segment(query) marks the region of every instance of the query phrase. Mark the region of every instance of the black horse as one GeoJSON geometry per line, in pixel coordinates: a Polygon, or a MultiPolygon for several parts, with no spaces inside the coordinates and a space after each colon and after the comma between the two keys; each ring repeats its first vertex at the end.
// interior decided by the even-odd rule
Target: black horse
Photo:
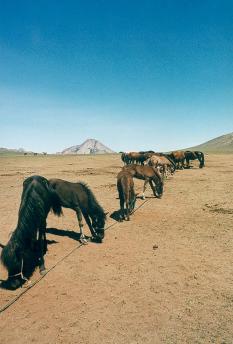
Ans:
{"type": "Polygon", "coordinates": [[[205,165],[204,153],[200,151],[185,151],[186,166],[188,169],[190,166],[189,164],[190,160],[194,160],[198,159],[199,161],[199,168],[203,168],[205,165]]]}
{"type": "Polygon", "coordinates": [[[106,216],[103,209],[99,204],[96,199],[93,193],[88,186],[84,183],[80,182],[74,183],[59,179],[50,179],[49,182],[50,186],[55,190],[59,197],[61,206],[67,208],[73,209],[76,213],[78,219],[80,231],[80,242],[86,243],[85,237],[83,233],[82,213],[90,230],[94,241],[101,243],[104,236],[104,228],[105,224],[106,216]]]}
{"type": "Polygon", "coordinates": [[[1,284],[2,287],[13,290],[22,285],[31,275],[38,264],[42,274],[45,270],[44,261],[44,255],[47,249],[45,240],[46,220],[49,211],[51,208],[56,215],[60,215],[62,210],[61,208],[59,199],[56,193],[49,184],[47,179],[41,176],[33,176],[26,179],[23,184],[23,189],[20,206],[18,214],[18,221],[17,226],[7,244],[3,249],[1,255],[1,261],[8,271],[8,279],[1,284]]]}

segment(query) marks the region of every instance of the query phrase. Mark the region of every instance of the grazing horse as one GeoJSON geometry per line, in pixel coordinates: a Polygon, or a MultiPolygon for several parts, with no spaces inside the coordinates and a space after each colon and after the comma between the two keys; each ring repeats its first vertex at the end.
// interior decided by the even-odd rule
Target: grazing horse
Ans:
{"type": "Polygon", "coordinates": [[[146,161],[147,165],[156,167],[157,169],[161,174],[162,175],[163,179],[168,176],[169,173],[172,174],[174,173],[174,168],[173,164],[164,156],[160,156],[154,155],[146,161]]]}
{"type": "Polygon", "coordinates": [[[185,151],[185,153],[186,165],[189,169],[190,165],[189,162],[191,161],[189,160],[194,160],[198,159],[200,164],[199,163],[199,168],[203,168],[205,166],[204,153],[199,151],[185,151]]]}
{"type": "Polygon", "coordinates": [[[104,229],[106,217],[106,214],[103,209],[99,204],[96,199],[93,193],[88,186],[84,183],[80,182],[74,183],[67,181],[59,179],[50,179],[49,182],[50,186],[55,190],[58,195],[60,199],[60,204],[62,207],[69,208],[75,211],[77,216],[78,221],[80,230],[80,241],[83,243],[87,243],[87,242],[83,233],[83,228],[82,215],[83,215],[90,230],[93,238],[95,241],[101,243],[104,236],[104,229]]]}
{"type": "Polygon", "coordinates": [[[163,193],[163,181],[161,176],[155,167],[146,165],[142,165],[130,164],[132,165],[125,166],[121,169],[124,171],[128,171],[134,178],[145,180],[144,185],[143,191],[142,198],[145,199],[145,192],[147,184],[149,183],[153,192],[154,196],[160,199],[163,193]],[[154,182],[155,186],[153,184],[154,182]]]}
{"type": "Polygon", "coordinates": [[[47,249],[45,241],[46,219],[51,208],[56,215],[61,215],[61,206],[57,195],[53,189],[49,186],[48,180],[41,176],[33,176],[26,179],[23,184],[23,189],[20,206],[18,214],[18,221],[17,226],[7,244],[3,249],[1,255],[1,261],[8,271],[8,277],[7,281],[2,282],[2,286],[8,289],[14,290],[23,284],[30,276],[38,263],[41,273],[45,272],[44,259],[44,255],[47,249]]]}
{"type": "Polygon", "coordinates": [[[129,214],[130,215],[133,211],[135,206],[136,200],[136,195],[134,189],[134,184],[132,174],[127,171],[123,170],[125,171],[120,171],[117,176],[117,186],[120,202],[120,211],[121,209],[120,216],[120,221],[124,221],[122,220],[125,219],[125,215],[124,204],[126,205],[126,220],[130,220],[129,214]]]}
{"type": "Polygon", "coordinates": [[[184,167],[185,155],[183,151],[174,151],[170,154],[167,155],[175,162],[177,170],[178,169],[183,169],[184,167]]]}

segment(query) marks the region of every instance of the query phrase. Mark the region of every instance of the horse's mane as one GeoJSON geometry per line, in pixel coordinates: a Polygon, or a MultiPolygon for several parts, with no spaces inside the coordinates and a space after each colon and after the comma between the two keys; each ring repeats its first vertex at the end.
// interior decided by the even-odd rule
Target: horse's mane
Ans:
{"type": "MultiPolygon", "coordinates": [[[[46,217],[51,205],[50,196],[47,181],[45,178],[38,176],[34,176],[26,179],[23,185],[23,190],[18,215],[18,221],[16,229],[13,232],[9,241],[2,251],[1,258],[3,265],[8,268],[18,269],[21,262],[21,258],[26,256],[30,257],[33,252],[33,247],[32,243],[36,241],[38,225],[42,222],[46,220],[46,217]]],[[[30,263],[31,257],[26,263],[26,264],[30,263]]]]}
{"type": "Polygon", "coordinates": [[[24,183],[24,187],[21,199],[21,202],[18,215],[18,222],[16,230],[18,239],[22,238],[25,243],[33,237],[37,235],[36,234],[38,223],[42,218],[46,218],[47,212],[50,208],[49,193],[48,188],[46,188],[46,179],[38,176],[32,180],[31,178],[24,183]]]}
{"type": "Polygon", "coordinates": [[[88,195],[89,201],[89,205],[91,209],[92,209],[94,213],[99,213],[101,215],[105,216],[104,210],[98,202],[95,196],[90,188],[85,182],[79,181],[78,180],[78,184],[82,185],[83,189],[84,188],[88,195]]]}

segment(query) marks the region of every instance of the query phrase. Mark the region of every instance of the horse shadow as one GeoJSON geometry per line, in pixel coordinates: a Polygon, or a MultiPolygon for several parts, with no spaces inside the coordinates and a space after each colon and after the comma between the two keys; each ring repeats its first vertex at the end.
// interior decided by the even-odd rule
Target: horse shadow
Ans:
{"type": "Polygon", "coordinates": [[[51,234],[58,236],[64,237],[65,236],[77,241],[79,241],[80,237],[80,233],[74,231],[61,229],[53,228],[47,228],[46,231],[46,233],[51,234]]]}
{"type": "MultiPolygon", "coordinates": [[[[66,230],[54,228],[47,228],[46,232],[54,235],[61,236],[65,236],[72,239],[76,241],[82,242],[81,234],[78,232],[70,230],[66,230]]],[[[85,239],[89,242],[97,244],[100,244],[100,242],[91,236],[85,235],[85,239]]]]}

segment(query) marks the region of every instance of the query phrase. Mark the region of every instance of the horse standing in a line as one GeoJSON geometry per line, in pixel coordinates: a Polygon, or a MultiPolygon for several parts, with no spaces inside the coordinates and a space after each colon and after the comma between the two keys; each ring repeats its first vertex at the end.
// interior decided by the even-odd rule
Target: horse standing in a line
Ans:
{"type": "Polygon", "coordinates": [[[7,281],[2,282],[2,287],[14,290],[24,283],[30,276],[37,265],[39,265],[40,271],[42,274],[45,270],[44,261],[44,255],[47,249],[45,240],[46,218],[51,208],[56,215],[61,215],[61,209],[60,202],[56,193],[50,186],[47,179],[41,176],[33,176],[26,179],[23,184],[23,189],[18,216],[18,224],[9,241],[2,251],[1,256],[1,261],[8,271],[8,277],[7,281]]]}
{"type": "Polygon", "coordinates": [[[134,177],[138,179],[141,179],[145,181],[144,184],[142,198],[145,199],[145,191],[148,183],[149,183],[155,197],[160,198],[162,197],[163,191],[163,182],[162,178],[160,174],[155,167],[146,165],[142,165],[130,164],[132,165],[125,166],[121,169],[124,171],[128,171],[134,177]]]}
{"type": "Polygon", "coordinates": [[[199,161],[199,168],[203,168],[205,165],[204,153],[199,151],[185,151],[186,166],[188,169],[190,166],[190,160],[194,160],[198,159],[199,161]]]}
{"type": "Polygon", "coordinates": [[[129,221],[130,219],[129,215],[133,212],[135,206],[136,200],[136,195],[134,189],[134,184],[132,174],[127,171],[123,170],[118,173],[117,178],[117,186],[120,202],[120,220],[121,222],[124,218],[125,219],[129,221]],[[126,207],[126,211],[124,208],[124,203],[126,207]]]}
{"type": "Polygon", "coordinates": [[[169,154],[167,154],[168,156],[169,157],[175,162],[177,170],[178,169],[184,169],[185,165],[184,167],[185,155],[183,151],[175,151],[169,154]]]}
{"type": "Polygon", "coordinates": [[[101,243],[104,236],[104,229],[106,217],[106,214],[103,209],[99,204],[96,199],[93,193],[88,186],[84,183],[80,182],[74,183],[67,181],[59,179],[50,179],[49,183],[59,196],[61,206],[66,208],[70,208],[76,212],[80,230],[80,240],[83,244],[87,242],[83,233],[83,228],[82,215],[83,215],[90,230],[93,238],[95,241],[101,243]]]}
{"type": "Polygon", "coordinates": [[[146,161],[146,163],[147,165],[156,167],[157,169],[161,174],[163,179],[167,178],[169,173],[172,175],[174,173],[174,169],[173,164],[164,156],[160,156],[154,155],[146,161]]]}

